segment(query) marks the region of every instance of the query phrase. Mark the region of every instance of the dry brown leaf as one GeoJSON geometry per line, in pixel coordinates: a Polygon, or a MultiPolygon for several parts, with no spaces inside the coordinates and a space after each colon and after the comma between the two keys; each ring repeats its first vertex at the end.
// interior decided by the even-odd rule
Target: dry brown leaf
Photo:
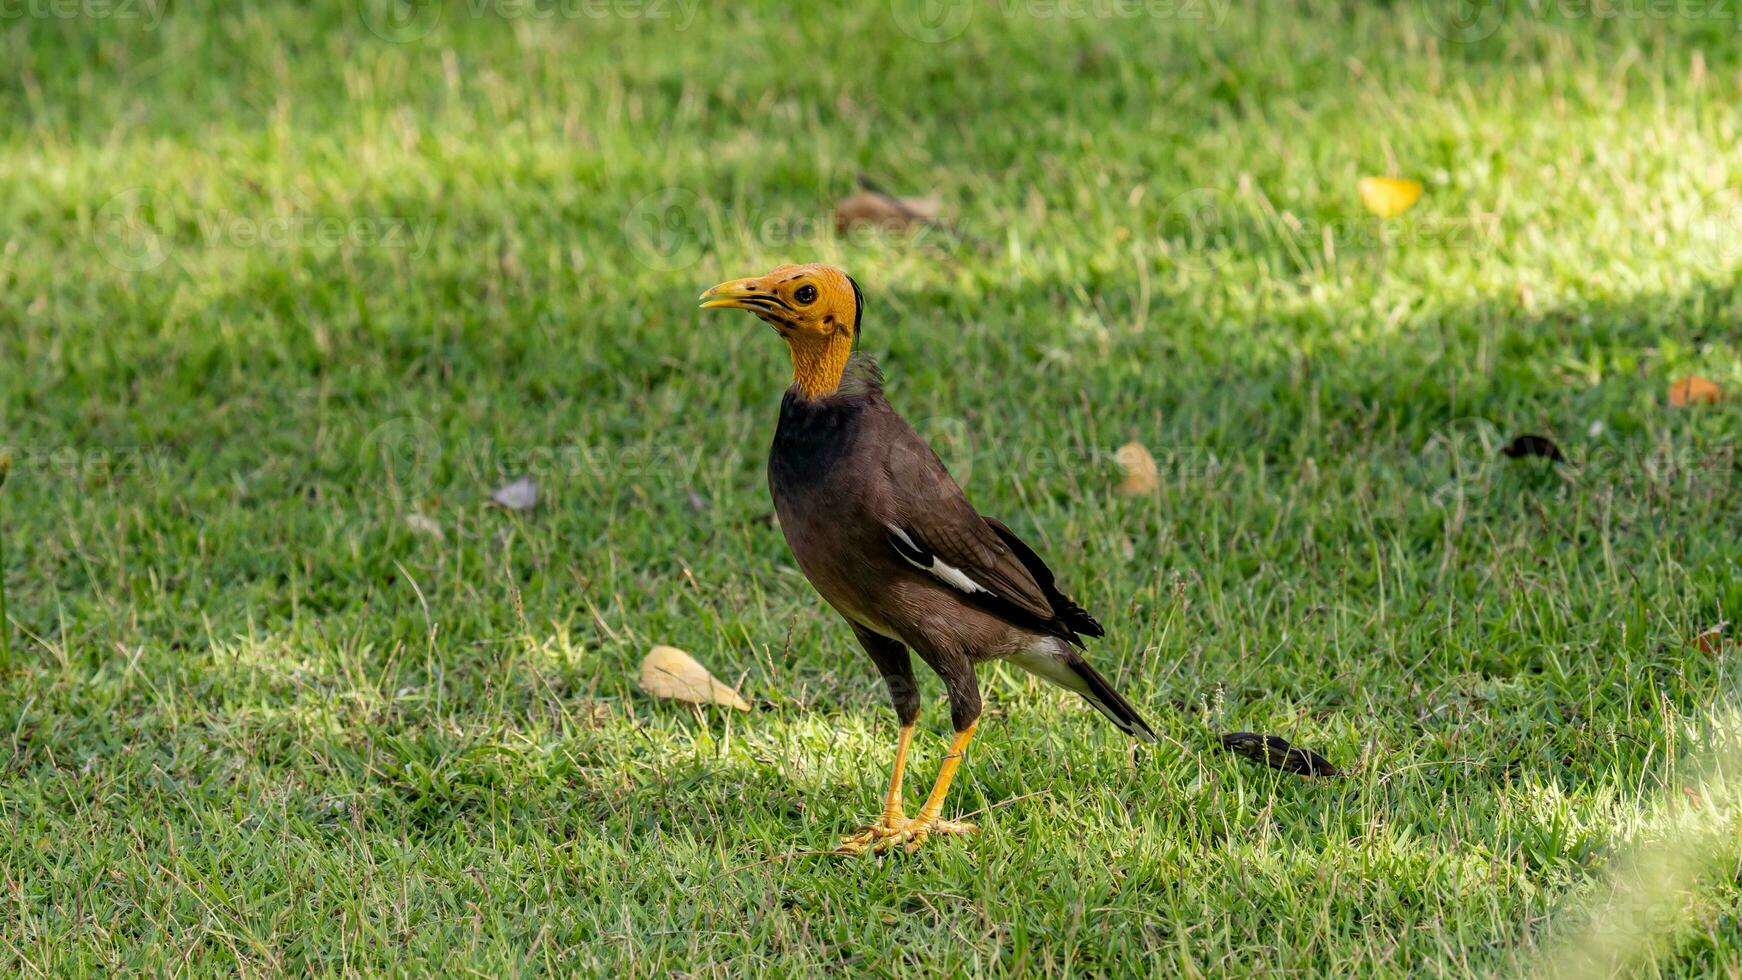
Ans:
{"type": "Polygon", "coordinates": [[[704,667],[686,652],[674,647],[662,645],[653,647],[641,663],[639,685],[647,694],[698,704],[716,704],[749,712],[750,706],[734,690],[719,681],[704,667]]]}
{"type": "Polygon", "coordinates": [[[1358,192],[1369,211],[1383,219],[1393,218],[1407,211],[1422,196],[1423,188],[1421,183],[1414,180],[1385,177],[1364,177],[1358,181],[1358,192]]]}
{"type": "Polygon", "coordinates": [[[888,230],[904,230],[916,224],[928,224],[936,221],[941,210],[941,199],[935,195],[919,198],[899,198],[876,191],[862,190],[839,202],[835,210],[835,225],[838,233],[845,234],[855,226],[865,225],[888,230]]]}
{"type": "Polygon", "coordinates": [[[1696,404],[1712,404],[1721,401],[1723,397],[1723,390],[1715,383],[1702,377],[1689,375],[1671,384],[1669,395],[1669,405],[1678,408],[1696,404]]]}
{"type": "Polygon", "coordinates": [[[1697,635],[1693,641],[1695,648],[1708,655],[1716,655],[1720,653],[1724,645],[1723,624],[1719,624],[1697,635]]]}
{"type": "Polygon", "coordinates": [[[1120,492],[1131,495],[1152,494],[1159,486],[1158,469],[1154,458],[1141,443],[1133,441],[1119,447],[1114,457],[1126,471],[1126,477],[1119,487],[1120,492]]]}

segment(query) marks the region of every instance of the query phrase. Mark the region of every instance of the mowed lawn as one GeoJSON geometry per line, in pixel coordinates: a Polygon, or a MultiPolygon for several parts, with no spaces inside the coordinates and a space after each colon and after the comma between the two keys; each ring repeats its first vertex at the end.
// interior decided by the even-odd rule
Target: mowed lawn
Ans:
{"type": "MultiPolygon", "coordinates": [[[[138,4],[14,7],[0,30],[0,442],[14,457],[0,500],[11,659],[0,666],[0,974],[755,972],[1448,975],[1606,966],[1704,976],[1742,961],[1732,698],[1742,634],[1742,34],[1726,6],[1509,4],[1494,22],[1450,22],[1423,3],[825,5],[725,4],[138,4]],[[1029,537],[1109,633],[1090,653],[1165,737],[1138,748],[1076,699],[1003,668],[983,673],[989,711],[949,805],[985,829],[905,855],[850,860],[816,854],[874,814],[894,745],[894,719],[868,661],[798,572],[770,516],[762,463],[789,368],[777,338],[749,316],[697,312],[695,295],[715,281],[808,259],[841,263],[866,287],[865,346],[882,360],[892,399],[937,446],[978,506],[1029,537]],[[836,236],[829,212],[862,172],[902,194],[937,194],[960,234],[836,236]],[[651,700],[635,686],[638,660],[656,642],[687,648],[755,703],[748,715],[651,700]],[[1220,751],[1221,733],[1277,733],[1347,769],[1342,779],[1299,779],[1220,751]],[[1370,174],[1422,180],[1422,201],[1388,222],[1365,211],[1355,185],[1370,174]],[[1137,440],[1155,455],[1160,488],[1127,496],[1114,451],[1137,440]],[[1697,374],[1730,392],[1722,404],[1669,407],[1671,383],[1697,374]],[[524,474],[539,482],[533,511],[490,507],[490,491],[524,474]],[[1553,437],[1568,463],[1499,455],[1522,432],[1553,437]]],[[[928,784],[950,731],[941,688],[931,676],[909,792],[928,784]]]]}

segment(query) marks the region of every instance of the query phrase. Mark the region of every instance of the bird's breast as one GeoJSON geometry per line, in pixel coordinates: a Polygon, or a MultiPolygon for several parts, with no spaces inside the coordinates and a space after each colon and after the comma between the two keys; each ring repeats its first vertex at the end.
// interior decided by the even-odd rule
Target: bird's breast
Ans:
{"type": "Polygon", "coordinates": [[[858,399],[834,398],[807,400],[790,391],[783,400],[769,458],[771,489],[778,503],[783,493],[794,493],[826,483],[843,468],[857,444],[864,416],[864,406],[858,399]]]}
{"type": "Polygon", "coordinates": [[[789,395],[783,405],[768,461],[770,491],[783,534],[807,579],[830,604],[854,621],[880,631],[885,628],[876,612],[881,525],[875,520],[875,462],[866,456],[865,406],[850,398],[805,401],[789,395]]]}

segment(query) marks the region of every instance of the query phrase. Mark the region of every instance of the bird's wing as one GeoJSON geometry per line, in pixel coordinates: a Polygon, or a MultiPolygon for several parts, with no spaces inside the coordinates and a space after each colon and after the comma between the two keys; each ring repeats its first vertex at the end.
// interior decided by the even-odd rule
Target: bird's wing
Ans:
{"type": "Polygon", "coordinates": [[[1102,636],[1101,626],[1056,587],[1052,573],[1041,559],[1004,524],[977,514],[935,453],[905,422],[891,412],[889,425],[882,427],[886,441],[885,468],[893,502],[886,525],[890,547],[907,563],[1010,620],[1077,642],[1077,633],[1102,636]]]}
{"type": "Polygon", "coordinates": [[[996,532],[1027,568],[1060,621],[1073,632],[1098,637],[1103,636],[1105,631],[1099,622],[1059,588],[1052,572],[1042,559],[1006,525],[994,518],[983,518],[986,524],[996,532]]]}

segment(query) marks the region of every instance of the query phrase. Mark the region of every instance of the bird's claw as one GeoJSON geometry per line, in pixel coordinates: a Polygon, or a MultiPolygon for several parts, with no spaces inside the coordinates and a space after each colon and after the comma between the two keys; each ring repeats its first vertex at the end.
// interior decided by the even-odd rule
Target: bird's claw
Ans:
{"type": "Polygon", "coordinates": [[[964,835],[977,832],[978,828],[975,824],[938,818],[917,818],[912,820],[884,820],[866,827],[859,832],[842,840],[836,853],[856,855],[868,850],[878,854],[886,853],[899,846],[907,853],[914,853],[930,835],[964,835]]]}
{"type": "Polygon", "coordinates": [[[930,835],[946,836],[953,835],[964,835],[977,832],[978,826],[972,823],[934,818],[928,820],[920,818],[908,822],[895,834],[877,841],[872,847],[873,853],[885,853],[899,846],[907,853],[916,852],[930,835]]]}
{"type": "Polygon", "coordinates": [[[886,814],[875,823],[865,826],[855,833],[842,838],[836,850],[839,854],[854,855],[859,854],[883,841],[899,834],[909,821],[900,813],[886,814]]]}

